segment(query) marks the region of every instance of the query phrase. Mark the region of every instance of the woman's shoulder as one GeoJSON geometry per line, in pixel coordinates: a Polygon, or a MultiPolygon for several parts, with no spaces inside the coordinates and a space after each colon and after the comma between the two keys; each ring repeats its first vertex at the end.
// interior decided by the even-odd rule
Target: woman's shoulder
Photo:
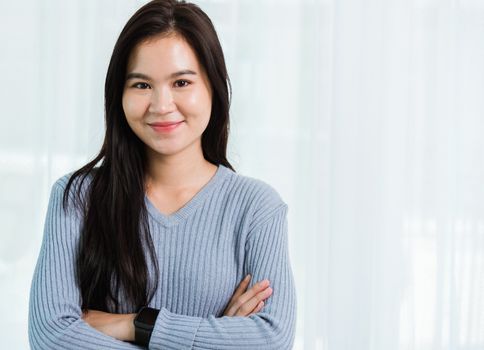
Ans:
{"type": "MultiPolygon", "coordinates": [[[[92,171],[86,174],[82,174],[73,178],[71,187],[76,189],[80,186],[82,186],[83,190],[91,183],[93,177],[93,173],[98,169],[94,168],[92,171]]],[[[56,178],[53,183],[52,188],[58,188],[64,190],[66,189],[69,182],[73,176],[76,171],[71,171],[56,178]]],[[[70,192],[72,191],[70,188],[70,192]]]]}
{"type": "Polygon", "coordinates": [[[66,190],[68,189],[67,200],[69,204],[68,203],[69,208],[73,203],[79,210],[82,201],[84,204],[87,195],[89,186],[91,184],[93,177],[93,173],[98,169],[94,168],[94,170],[88,173],[84,173],[74,176],[77,170],[71,171],[60,176],[55,179],[52,185],[51,190],[51,201],[55,201],[62,200],[66,194],[66,190]],[[70,186],[68,187],[69,182],[71,182],[70,186]]]}
{"type": "Polygon", "coordinates": [[[254,221],[264,220],[267,217],[272,215],[276,211],[286,208],[287,210],[287,205],[280,193],[275,187],[267,181],[257,177],[232,172],[230,189],[229,193],[231,197],[239,197],[234,199],[242,206],[246,209],[252,212],[254,221]]]}
{"type": "Polygon", "coordinates": [[[260,178],[248,175],[236,174],[235,177],[235,182],[240,186],[244,187],[250,193],[254,200],[272,202],[280,204],[284,202],[278,190],[271,184],[265,180],[263,180],[260,178]]]}

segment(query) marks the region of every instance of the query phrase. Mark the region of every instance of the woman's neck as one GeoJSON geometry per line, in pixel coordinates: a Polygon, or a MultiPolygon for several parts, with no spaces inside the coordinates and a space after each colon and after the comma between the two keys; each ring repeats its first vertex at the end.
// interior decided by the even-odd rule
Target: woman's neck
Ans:
{"type": "Polygon", "coordinates": [[[204,184],[213,176],[217,169],[217,165],[212,164],[202,157],[197,159],[184,159],[180,157],[176,159],[159,158],[152,160],[149,164],[146,176],[146,187],[155,191],[174,191],[183,190],[189,188],[197,188],[200,184],[204,184]]]}

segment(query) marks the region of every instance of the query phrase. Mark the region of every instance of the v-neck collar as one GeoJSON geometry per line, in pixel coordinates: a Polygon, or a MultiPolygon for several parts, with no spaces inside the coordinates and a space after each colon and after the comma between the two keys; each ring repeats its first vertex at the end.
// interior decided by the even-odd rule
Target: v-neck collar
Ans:
{"type": "Polygon", "coordinates": [[[207,196],[225,180],[229,174],[230,169],[221,164],[219,164],[215,173],[209,181],[181,208],[171,214],[167,215],[160,212],[153,204],[145,193],[145,203],[148,213],[159,223],[166,227],[170,227],[175,225],[187,218],[197,209],[207,196]]]}

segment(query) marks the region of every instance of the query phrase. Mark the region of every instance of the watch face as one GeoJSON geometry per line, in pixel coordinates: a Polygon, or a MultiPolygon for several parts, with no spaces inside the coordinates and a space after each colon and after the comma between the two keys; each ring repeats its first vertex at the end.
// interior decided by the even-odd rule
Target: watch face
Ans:
{"type": "Polygon", "coordinates": [[[148,329],[152,329],[156,321],[157,316],[159,312],[159,310],[151,308],[145,307],[140,311],[136,317],[134,322],[136,327],[142,327],[148,329]]]}

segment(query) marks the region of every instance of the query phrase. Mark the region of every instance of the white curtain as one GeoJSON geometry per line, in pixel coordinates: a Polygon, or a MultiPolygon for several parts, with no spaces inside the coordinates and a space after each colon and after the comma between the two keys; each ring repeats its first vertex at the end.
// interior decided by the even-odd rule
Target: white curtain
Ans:
{"type": "MultiPolygon", "coordinates": [[[[484,0],[338,0],[288,1],[208,0],[196,2],[211,16],[222,42],[233,87],[229,159],[239,173],[263,179],[275,187],[289,205],[290,252],[298,293],[298,319],[295,349],[340,350],[475,350],[484,348],[484,0]]],[[[28,296],[31,278],[40,245],[50,187],[55,179],[89,161],[100,147],[103,135],[103,84],[110,54],[121,28],[133,12],[147,1],[110,0],[98,1],[27,0],[22,2],[6,1],[0,2],[0,61],[2,65],[0,151],[0,220],[2,224],[0,251],[0,336],[3,348],[28,348],[27,330],[28,296]]]]}

